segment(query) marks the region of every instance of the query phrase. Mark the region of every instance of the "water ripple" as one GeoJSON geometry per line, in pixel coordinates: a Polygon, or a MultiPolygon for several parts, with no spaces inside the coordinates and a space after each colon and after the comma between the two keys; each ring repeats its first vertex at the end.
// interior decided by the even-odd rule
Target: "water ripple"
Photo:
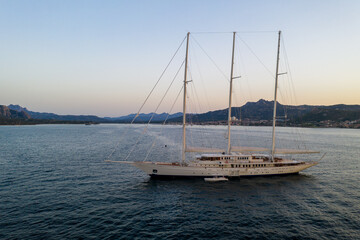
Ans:
{"type": "MultiPolygon", "coordinates": [[[[333,129],[304,129],[308,144],[329,154],[318,166],[309,169],[298,175],[289,176],[246,178],[222,183],[208,184],[201,179],[164,181],[151,179],[139,170],[127,165],[104,163],[104,158],[119,139],[126,125],[104,125],[90,126],[69,125],[0,127],[0,239],[211,239],[360,239],[360,207],[360,172],[359,155],[360,135],[359,130],[333,129]]],[[[161,138],[162,143],[158,146],[152,158],[157,159],[163,156],[176,156],[177,146],[164,148],[162,144],[176,142],[171,138],[182,130],[176,126],[169,126],[166,136],[161,138]]],[[[141,126],[135,126],[135,130],[115,154],[116,159],[123,159],[126,151],[135,140],[141,126]]],[[[271,133],[269,128],[247,128],[248,141],[262,141],[264,135],[271,133]]],[[[279,136],[286,142],[290,129],[280,129],[279,136]]],[[[159,136],[160,130],[154,125],[148,138],[159,136]]],[[[222,128],[210,127],[211,133],[217,136],[222,128]]],[[[143,149],[139,148],[137,154],[147,153],[143,149]]],[[[234,128],[234,136],[241,137],[234,128]]],[[[264,144],[270,141],[266,138],[264,144]]]]}

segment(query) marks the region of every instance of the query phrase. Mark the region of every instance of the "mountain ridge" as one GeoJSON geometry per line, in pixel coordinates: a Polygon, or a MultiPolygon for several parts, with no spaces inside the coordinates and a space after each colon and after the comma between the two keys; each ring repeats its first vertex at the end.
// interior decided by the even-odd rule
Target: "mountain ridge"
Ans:
{"type": "Polygon", "coordinates": [[[20,111],[14,110],[4,105],[0,105],[0,118],[17,119],[30,119],[31,117],[28,113],[22,110],[23,111],[20,111]]]}
{"type": "MultiPolygon", "coordinates": [[[[344,127],[348,126],[348,122],[355,125],[360,124],[360,105],[353,105],[339,104],[327,106],[319,105],[284,105],[278,102],[277,105],[277,121],[279,126],[284,122],[290,126],[327,126],[344,127]]],[[[31,111],[26,108],[18,105],[10,104],[4,116],[9,115],[9,111],[14,111],[13,116],[20,116],[27,117],[32,119],[56,121],[75,121],[99,123],[128,123],[132,122],[136,114],[134,113],[118,117],[106,117],[102,118],[94,115],[59,115],[54,113],[38,112],[31,111]]],[[[248,102],[240,107],[232,107],[232,112],[233,124],[240,125],[271,125],[273,116],[273,106],[274,102],[261,99],[255,102],[248,102]]],[[[228,109],[220,109],[197,114],[192,113],[188,113],[186,117],[189,123],[198,124],[226,124],[228,116],[228,109]]],[[[162,113],[140,113],[133,123],[146,123],[151,119],[151,123],[160,123],[167,119],[167,123],[181,123],[183,119],[181,112],[170,114],[164,112],[162,113]]]]}
{"type": "MultiPolygon", "coordinates": [[[[136,115],[133,113],[125,116],[115,117],[100,117],[93,115],[61,115],[53,113],[43,112],[36,112],[29,110],[25,107],[19,105],[11,104],[6,107],[12,110],[21,112],[21,111],[26,113],[34,119],[45,120],[49,120],[72,121],[81,121],[98,122],[96,123],[105,122],[118,122],[122,123],[131,122],[136,115]]],[[[170,119],[174,117],[183,116],[180,112],[168,115],[166,112],[158,114],[156,113],[140,113],[138,117],[136,118],[135,123],[140,123],[149,121],[151,117],[153,122],[159,121],[163,121],[167,118],[170,119]]]]}

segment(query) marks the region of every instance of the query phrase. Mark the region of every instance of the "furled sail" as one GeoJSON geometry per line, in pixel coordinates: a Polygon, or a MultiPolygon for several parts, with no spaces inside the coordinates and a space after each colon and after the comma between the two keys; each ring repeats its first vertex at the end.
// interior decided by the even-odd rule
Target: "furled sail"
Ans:
{"type": "Polygon", "coordinates": [[[232,146],[231,149],[232,152],[260,152],[269,151],[269,149],[265,148],[257,147],[253,147],[237,146],[232,146]]]}
{"type": "Polygon", "coordinates": [[[308,150],[296,149],[275,149],[275,154],[306,154],[321,153],[318,151],[308,150]]]}
{"type": "Polygon", "coordinates": [[[186,152],[192,152],[213,153],[220,153],[225,152],[225,149],[214,148],[198,147],[187,147],[186,150],[186,152]]]}
{"type": "MultiPolygon", "coordinates": [[[[254,147],[236,146],[232,146],[231,148],[231,152],[240,152],[244,153],[255,152],[269,152],[272,150],[268,148],[254,147]]],[[[221,153],[226,152],[226,149],[218,148],[197,147],[187,147],[186,152],[208,153],[221,153]]],[[[320,153],[317,151],[309,150],[295,149],[276,149],[274,154],[307,154],[320,153]]]]}

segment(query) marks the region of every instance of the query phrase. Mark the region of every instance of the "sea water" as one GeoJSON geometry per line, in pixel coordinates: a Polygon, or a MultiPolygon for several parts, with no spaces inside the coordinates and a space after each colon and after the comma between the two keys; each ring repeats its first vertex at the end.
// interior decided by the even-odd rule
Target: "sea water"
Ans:
{"type": "MultiPolygon", "coordinates": [[[[0,126],[0,239],[218,239],[360,239],[360,129],[320,129],[278,128],[276,134],[278,147],[318,150],[326,155],[319,164],[296,175],[246,178],[226,182],[210,183],[202,179],[180,180],[153,180],[141,171],[129,165],[103,161],[107,159],[115,161],[179,161],[181,157],[181,126],[135,125],[102,124],[89,126],[76,125],[0,126]]],[[[225,148],[227,143],[226,126],[193,126],[188,128],[187,143],[193,146],[225,148]]],[[[232,136],[232,145],[271,147],[271,127],[233,127],[232,136]]],[[[304,160],[318,160],[322,155],[318,154],[314,156],[303,155],[298,157],[304,160]]]]}

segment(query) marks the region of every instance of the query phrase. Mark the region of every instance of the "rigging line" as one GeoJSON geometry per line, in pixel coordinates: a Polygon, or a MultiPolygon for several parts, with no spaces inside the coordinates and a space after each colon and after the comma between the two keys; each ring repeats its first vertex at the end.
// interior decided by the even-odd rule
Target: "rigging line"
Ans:
{"type": "Polygon", "coordinates": [[[164,95],[160,101],[160,102],[156,108],[148,122],[149,123],[150,123],[158,109],[165,98],[171,87],[183,66],[185,62],[185,60],[183,60],[183,61],[175,75],[172,81],[166,91],[164,95]]]}
{"type": "MultiPolygon", "coordinates": [[[[297,97],[295,92],[295,88],[289,62],[287,53],[285,43],[284,37],[282,37],[282,44],[284,55],[285,63],[287,70],[289,74],[289,80],[291,87],[291,92],[293,96],[295,104],[296,105],[298,105],[298,102],[297,97]]],[[[300,144],[304,144],[303,145],[307,150],[307,147],[303,138],[303,136],[299,128],[296,128],[296,132],[298,136],[300,144]]]]}
{"type": "Polygon", "coordinates": [[[194,100],[193,88],[191,87],[189,87],[187,92],[188,96],[188,102],[189,104],[187,105],[189,116],[188,115],[189,120],[187,122],[187,129],[186,127],[187,135],[187,146],[192,144],[194,142],[193,133],[193,129],[190,127],[193,126],[195,123],[196,125],[196,115],[197,111],[196,110],[196,102],[192,100],[194,100]]]}
{"type": "MultiPolygon", "coordinates": [[[[244,107],[246,103],[245,99],[248,99],[248,101],[253,99],[252,94],[251,88],[250,87],[248,78],[246,73],[246,69],[241,49],[240,48],[241,44],[237,44],[234,50],[239,51],[237,55],[239,60],[238,62],[239,70],[239,74],[242,78],[238,80],[240,81],[235,81],[234,88],[234,95],[235,103],[239,106],[235,109],[234,113],[237,114],[239,122],[237,123],[241,126],[244,126],[243,117],[243,107],[244,107]],[[242,106],[241,103],[242,98],[244,100],[244,104],[242,106]],[[246,84],[247,89],[244,88],[246,87],[241,87],[246,84]],[[238,95],[236,89],[239,89],[239,93],[238,95]],[[245,81],[245,84],[242,84],[243,81],[245,81]],[[240,69],[241,69],[243,73],[242,75],[240,69]]],[[[241,137],[246,136],[250,135],[248,129],[244,127],[241,131],[242,134],[238,135],[238,139],[236,143],[240,146],[241,142],[246,142],[245,137],[242,141],[241,137]]],[[[236,134],[234,134],[232,139],[235,139],[236,134]]]]}
{"type": "Polygon", "coordinates": [[[288,85],[290,84],[289,81],[290,80],[288,74],[287,70],[287,66],[285,62],[284,61],[280,61],[280,69],[284,69],[282,71],[287,73],[284,76],[283,74],[284,80],[282,81],[283,83],[283,89],[287,90],[285,92],[284,104],[285,103],[289,104],[293,103],[293,100],[290,86],[288,85]]]}
{"type": "Polygon", "coordinates": [[[229,78],[220,68],[216,63],[209,55],[202,47],[194,37],[193,35],[192,38],[194,41],[200,48],[210,60],[220,72],[225,78],[229,83],[229,78]]]}
{"type": "Polygon", "coordinates": [[[274,31],[268,30],[264,30],[262,31],[236,31],[236,33],[278,33],[278,30],[274,31]]]}
{"type": "MultiPolygon", "coordinates": [[[[233,33],[234,31],[226,32],[228,31],[222,31],[218,32],[190,32],[193,34],[224,34],[233,33]]],[[[279,31],[272,31],[268,30],[270,31],[236,31],[238,33],[276,33],[279,31]]]]}
{"type": "Polygon", "coordinates": [[[240,36],[236,39],[240,39],[243,43],[255,57],[261,64],[269,73],[275,80],[275,76],[274,75],[266,66],[261,60],[250,47],[240,36]]]}
{"type": "MultiPolygon", "coordinates": [[[[194,114],[191,119],[191,124],[199,124],[199,121],[198,114],[201,110],[200,102],[196,92],[195,84],[193,80],[191,83],[191,86],[193,87],[189,88],[190,101],[189,107],[191,107],[194,114]],[[192,101],[193,100],[195,101],[192,101]]],[[[191,140],[192,145],[195,141],[194,140],[193,130],[195,129],[187,128],[190,130],[189,133],[189,139],[191,139],[191,140]]],[[[191,71],[189,71],[189,73],[191,77],[191,79],[193,79],[192,76],[191,71]]]]}
{"type": "Polygon", "coordinates": [[[210,109],[209,98],[206,90],[206,86],[204,82],[204,78],[201,72],[201,69],[197,60],[195,52],[193,54],[193,58],[197,67],[200,78],[202,84],[204,89],[205,89],[204,93],[205,93],[206,102],[208,109],[210,109]]]}
{"type": "MultiPolygon", "coordinates": [[[[197,107],[198,107],[198,108],[200,111],[201,113],[202,109],[200,105],[200,101],[196,91],[195,85],[194,81],[190,82],[192,83],[193,88],[191,88],[191,91],[195,91],[196,92],[192,94],[196,96],[195,97],[197,101],[198,106],[197,105],[196,107],[196,102],[195,105],[195,111],[198,112],[197,109],[197,107]]],[[[189,70],[189,74],[191,78],[192,80],[193,78],[192,73],[190,69],[189,70]]]]}
{"type": "MultiPolygon", "coordinates": [[[[181,93],[183,89],[183,86],[182,86],[179,92],[176,97],[176,98],[171,107],[167,115],[167,116],[162,124],[164,126],[170,115],[170,114],[172,111],[181,93]]],[[[156,136],[156,137],[153,142],[151,147],[150,147],[144,160],[145,161],[146,161],[151,152],[153,147],[154,147],[159,136],[156,136]]]]}
{"type": "MultiPolygon", "coordinates": [[[[238,72],[237,76],[241,76],[241,78],[236,80],[239,80],[237,81],[233,81],[233,99],[235,103],[235,104],[232,108],[232,112],[234,116],[238,118],[239,122],[235,123],[241,125],[242,123],[242,112],[241,99],[247,99],[243,96],[245,96],[245,92],[241,86],[242,81],[245,80],[247,84],[248,88],[248,92],[249,92],[251,96],[251,92],[246,74],[242,74],[242,71],[246,72],[245,71],[245,67],[244,60],[242,56],[242,52],[240,48],[241,44],[236,44],[235,49],[235,56],[239,56],[235,59],[239,59],[239,61],[235,61],[234,64],[234,72],[238,72]],[[239,89],[239,95],[236,90],[236,89],[239,89]],[[234,106],[236,105],[237,107],[234,106]]],[[[237,135],[237,131],[233,132],[232,139],[235,140],[237,136],[238,138],[236,143],[238,144],[241,143],[241,139],[237,135]]],[[[247,134],[246,128],[243,132],[247,134]]]]}
{"type": "MultiPolygon", "coordinates": [[[[161,79],[171,63],[183,44],[186,38],[185,36],[184,38],[177,49],[169,62],[160,76],[155,85],[152,89],[148,95],[140,108],[137,113],[132,120],[130,124],[131,125],[133,124],[135,120],[139,115],[140,112],[147,101],[154,90],[161,79]]],[[[119,146],[121,142],[122,141],[119,141],[112,152],[108,155],[107,159],[109,159],[115,152],[119,146]]],[[[127,128],[127,130],[122,134],[121,139],[123,138],[129,130],[129,128],[127,128]]]]}
{"type": "MultiPolygon", "coordinates": [[[[284,54],[285,66],[289,74],[288,73],[287,79],[288,77],[288,82],[290,86],[289,87],[290,97],[293,103],[297,104],[297,100],[295,92],[294,88],[295,89],[292,79],[291,68],[290,70],[289,62],[287,56],[287,54],[284,41],[282,38],[282,43],[284,54]]],[[[301,142],[302,138],[300,132],[297,132],[298,136],[301,142]]]]}
{"type": "MultiPolygon", "coordinates": [[[[283,83],[283,88],[285,91],[285,98],[283,99],[284,103],[289,104],[287,105],[291,105],[293,102],[293,98],[291,93],[291,89],[289,85],[290,84],[289,81],[289,77],[286,75],[283,76],[284,78],[282,82],[283,82],[282,85],[283,83]]],[[[286,68],[285,66],[285,70],[286,72],[286,68]]],[[[281,65],[283,65],[282,63],[281,65]]]]}
{"type": "MultiPolygon", "coordinates": [[[[280,94],[281,99],[284,101],[282,104],[284,112],[284,115],[287,116],[287,110],[288,106],[285,100],[287,98],[283,96],[286,96],[286,94],[283,94],[282,89],[279,85],[278,89],[280,94]]],[[[280,104],[279,100],[278,103],[280,104]]]]}
{"type": "MultiPolygon", "coordinates": [[[[150,123],[158,109],[162,103],[170,89],[175,80],[178,75],[184,64],[185,60],[184,60],[176,73],[172,81],[166,91],[156,108],[154,112],[149,120],[146,125],[143,131],[143,133],[146,133],[150,123]]],[[[131,150],[125,159],[125,161],[126,161],[135,149],[135,148],[138,144],[142,136],[143,135],[139,135],[136,142],[133,146],[131,150]]]]}
{"type": "Polygon", "coordinates": [[[166,71],[173,60],[177,54],[179,50],[183,44],[186,38],[185,36],[184,38],[174,54],[169,62],[163,71],[156,83],[150,92],[141,106],[137,113],[133,119],[131,123],[132,124],[139,115],[140,112],[149,98],[152,93],[160,81],[166,71]]]}
{"type": "MultiPolygon", "coordinates": [[[[194,116],[197,116],[202,113],[203,113],[203,111],[199,97],[199,96],[195,83],[195,81],[193,81],[192,84],[193,88],[191,88],[193,95],[194,95],[197,102],[194,105],[195,111],[198,114],[194,116]],[[197,103],[197,106],[196,104],[197,103]]],[[[201,138],[208,142],[209,143],[210,136],[205,136],[203,128],[205,127],[201,126],[199,117],[196,117],[197,124],[200,124],[199,130],[200,134],[202,134],[203,137],[201,138]]],[[[203,141],[202,143],[203,147],[205,143],[203,141]]],[[[191,72],[190,73],[191,75],[191,72]]]]}
{"type": "Polygon", "coordinates": [[[190,32],[193,34],[199,34],[197,35],[204,34],[227,34],[232,33],[234,32],[230,32],[222,31],[224,32],[219,31],[221,32],[190,32]]]}
{"type": "MultiPolygon", "coordinates": [[[[205,90],[204,93],[206,100],[207,109],[211,109],[210,104],[209,98],[207,92],[206,84],[204,82],[204,78],[201,72],[201,69],[197,60],[195,52],[193,50],[193,58],[198,70],[199,75],[201,80],[202,86],[204,89],[205,90]]],[[[206,132],[209,136],[210,137],[205,137],[202,139],[213,139],[210,136],[210,134],[207,130],[206,132]]],[[[211,121],[213,122],[214,120],[212,115],[210,115],[211,117],[211,121]]],[[[198,99],[199,107],[201,110],[200,102],[198,99]]],[[[193,84],[196,92],[195,83],[195,81],[193,84]]],[[[202,126],[204,125],[199,125],[203,127],[201,128],[204,129],[206,128],[202,126]]],[[[191,75],[191,72],[190,73],[191,75]]]]}
{"type": "MultiPolygon", "coordinates": [[[[238,84],[240,86],[239,88],[241,92],[241,83],[240,84],[241,79],[238,80],[240,81],[237,81],[233,82],[233,99],[237,107],[234,108],[234,115],[239,117],[238,118],[240,119],[241,115],[241,107],[238,101],[239,99],[241,103],[241,95],[242,97],[245,95],[240,92],[239,96],[238,93],[237,95],[236,88],[238,84]]],[[[240,69],[241,69],[241,54],[240,54],[241,52],[239,47],[235,46],[235,52],[236,56],[240,56],[238,58],[240,59],[239,61],[235,61],[234,64],[234,70],[238,69],[238,71],[234,71],[234,72],[238,72],[238,76],[242,76],[240,69]],[[239,54],[236,54],[237,53],[239,54]]]]}
{"type": "Polygon", "coordinates": [[[282,40],[281,38],[284,54],[285,59],[285,63],[288,73],[289,73],[289,77],[291,85],[292,86],[295,103],[296,104],[298,104],[297,97],[295,93],[295,87],[293,81],[292,73],[290,67],[287,53],[284,40],[283,38],[284,38],[282,35],[282,40]]]}
{"type": "MultiPolygon", "coordinates": [[[[245,89],[245,87],[239,89],[243,92],[239,93],[245,95],[245,93],[249,94],[247,96],[249,100],[248,101],[252,100],[254,99],[251,88],[250,87],[249,78],[246,71],[246,65],[243,57],[242,52],[240,48],[240,44],[237,44],[238,47],[235,48],[238,49],[239,55],[238,53],[240,61],[239,62],[239,69],[242,69],[243,74],[240,74],[245,82],[247,89],[245,89]]],[[[246,104],[246,103],[247,102],[243,103],[246,104]]],[[[239,86],[241,87],[241,85],[239,86]]],[[[240,84],[240,81],[239,82],[240,84]]]]}
{"type": "Polygon", "coordinates": [[[130,128],[126,128],[126,132],[125,130],[121,136],[121,140],[119,141],[118,142],[111,153],[107,156],[108,157],[104,159],[106,160],[110,160],[110,159],[115,152],[118,148],[121,142],[121,141],[124,137],[125,136],[126,136],[128,131],[129,131],[130,128]]]}

